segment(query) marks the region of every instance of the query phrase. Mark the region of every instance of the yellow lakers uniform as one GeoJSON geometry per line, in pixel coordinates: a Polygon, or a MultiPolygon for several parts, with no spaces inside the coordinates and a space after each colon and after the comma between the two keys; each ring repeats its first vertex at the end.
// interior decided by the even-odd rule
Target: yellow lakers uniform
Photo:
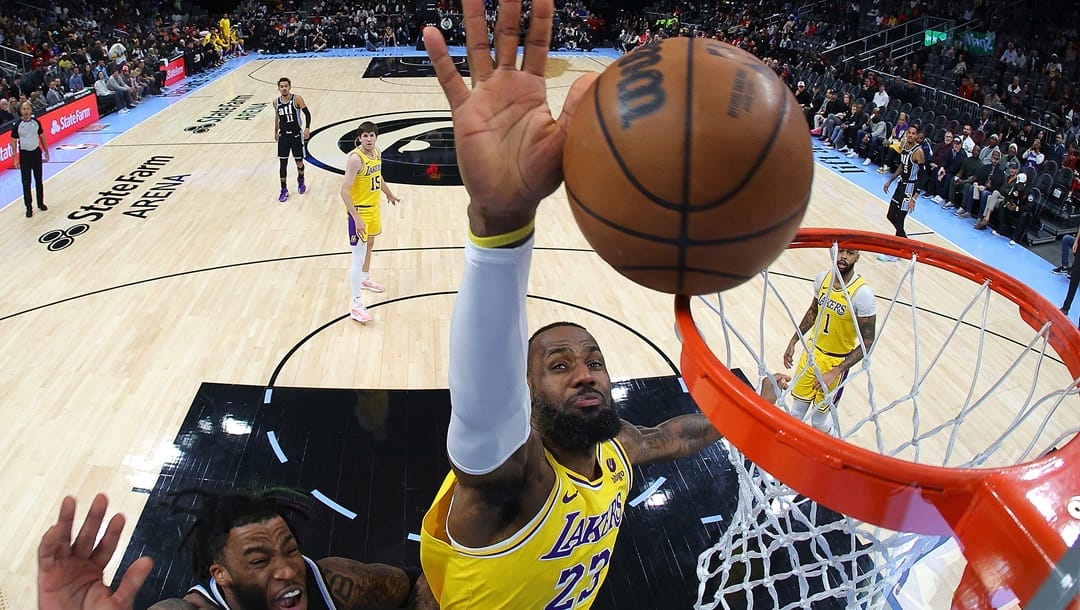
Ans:
{"type": "MultiPolygon", "coordinates": [[[[382,181],[381,166],[381,158],[376,151],[376,156],[369,157],[363,153],[362,147],[358,147],[349,153],[358,155],[363,162],[363,167],[358,172],[350,190],[350,197],[365,225],[365,234],[359,237],[362,241],[366,241],[367,237],[381,234],[380,202],[382,181]]],[[[352,220],[350,215],[350,244],[356,245],[355,227],[352,227],[352,220]]]]}
{"type": "Polygon", "coordinates": [[[555,473],[555,485],[539,513],[520,530],[505,540],[484,548],[468,548],[454,542],[445,526],[456,484],[454,472],[449,473],[423,521],[421,536],[421,559],[424,572],[442,610],[545,610],[587,609],[591,606],[606,575],[632,481],[631,466],[620,443],[615,439],[598,444],[597,455],[602,473],[596,480],[589,481],[561,465],[545,449],[545,455],[555,473]]]}
{"type": "Polygon", "coordinates": [[[228,43],[233,42],[233,31],[231,27],[231,23],[229,19],[223,16],[219,21],[219,27],[223,39],[228,43]]]}
{"type": "MultiPolygon", "coordinates": [[[[824,400],[825,391],[813,388],[817,376],[836,367],[858,346],[858,328],[850,300],[867,282],[857,274],[846,287],[833,288],[833,272],[826,272],[817,294],[818,313],[813,330],[808,335],[809,350],[813,353],[813,366],[808,365],[807,353],[803,353],[796,370],[797,379],[791,393],[794,398],[815,404],[820,411],[826,411],[829,406],[824,400]]],[[[843,380],[843,376],[836,379],[828,389],[833,390],[843,380]]],[[[840,398],[836,395],[834,401],[840,398]]]]}

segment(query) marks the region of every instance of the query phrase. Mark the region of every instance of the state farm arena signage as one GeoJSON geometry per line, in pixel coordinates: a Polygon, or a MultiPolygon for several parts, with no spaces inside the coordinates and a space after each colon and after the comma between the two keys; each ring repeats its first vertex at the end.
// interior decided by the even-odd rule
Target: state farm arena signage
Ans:
{"type": "Polygon", "coordinates": [[[186,71],[184,61],[184,55],[179,56],[163,63],[162,69],[165,73],[165,86],[170,86],[182,80],[186,77],[186,71]]]}
{"type": "MultiPolygon", "coordinates": [[[[81,97],[46,112],[38,118],[44,131],[47,144],[51,147],[72,134],[96,122],[99,118],[96,97],[91,90],[81,97]]],[[[10,132],[0,135],[0,170],[5,170],[13,167],[15,151],[10,132]]]]}

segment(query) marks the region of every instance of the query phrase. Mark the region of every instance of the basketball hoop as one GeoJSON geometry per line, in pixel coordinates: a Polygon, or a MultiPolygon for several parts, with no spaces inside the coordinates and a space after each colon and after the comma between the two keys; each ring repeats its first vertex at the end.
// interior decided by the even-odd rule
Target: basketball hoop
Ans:
{"type": "MultiPolygon", "coordinates": [[[[949,325],[932,337],[946,341],[927,369],[935,367],[954,336],[968,335],[978,348],[962,348],[960,356],[982,366],[984,342],[994,340],[988,307],[1014,313],[1035,333],[1019,350],[1024,366],[1011,361],[982,398],[975,389],[982,372],[955,385],[970,384],[963,407],[932,430],[921,430],[918,403],[926,373],[915,362],[911,392],[896,399],[876,400],[872,371],[873,355],[882,358],[876,342],[855,376],[866,374],[870,415],[856,422],[849,435],[829,436],[788,415],[781,406],[768,403],[729,370],[734,365],[729,344],[726,365],[717,357],[693,319],[690,296],[675,297],[676,326],[683,342],[681,368],[684,382],[697,403],[729,443],[767,474],[755,475],[754,486],[771,476],[790,489],[790,497],[798,493],[852,519],[890,530],[930,536],[954,536],[969,563],[952,602],[956,608],[991,608],[1011,593],[1025,605],[1048,578],[1068,548],[1080,540],[1080,442],[1077,438],[1077,380],[1080,376],[1080,331],[1053,305],[1016,280],[976,260],[938,246],[867,232],[824,229],[800,229],[789,249],[830,248],[835,269],[835,247],[892,255],[909,266],[897,286],[910,282],[912,316],[926,314],[916,302],[916,278],[941,271],[972,281],[976,296],[949,325]],[[1005,392],[1005,388],[1026,400],[1009,411],[1001,433],[988,434],[990,445],[958,467],[949,464],[954,443],[992,394],[1005,392]],[[905,403],[913,403],[913,417],[903,419],[915,428],[899,450],[854,445],[858,427],[878,424],[905,403]],[[897,457],[913,447],[918,457],[920,440],[944,434],[942,464],[918,463],[897,457]],[[1027,425],[1034,430],[1011,456],[995,455],[1008,463],[988,468],[987,459],[1027,425]],[[1065,381],[1039,396],[1037,389],[1056,370],[1065,381]],[[984,303],[981,326],[969,321],[980,302],[984,303]],[[1023,389],[1025,370],[1034,371],[1030,391],[1023,389]],[[1064,419],[1063,431],[1047,432],[1064,419]]],[[[811,290],[802,289],[789,308],[770,279],[772,268],[763,272],[761,326],[780,317],[769,301],[778,300],[795,326],[811,290]]],[[[765,342],[756,348],[743,340],[760,373],[767,373],[765,342]]],[[[719,295],[725,338],[733,329],[722,308],[723,295],[719,295]]],[[[886,317],[903,304],[896,289],[886,317]]],[[[919,323],[915,322],[913,351],[919,354],[919,323]]],[[[753,501],[777,502],[766,496],[753,501]]],[[[935,409],[953,406],[935,403],[935,409]]]]}

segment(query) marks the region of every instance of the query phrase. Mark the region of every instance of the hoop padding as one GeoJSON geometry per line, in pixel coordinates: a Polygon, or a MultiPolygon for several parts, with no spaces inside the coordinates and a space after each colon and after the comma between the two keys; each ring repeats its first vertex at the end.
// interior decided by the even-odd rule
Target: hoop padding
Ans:
{"type": "MultiPolygon", "coordinates": [[[[799,493],[845,515],[892,530],[958,538],[969,566],[958,595],[981,597],[984,603],[971,602],[970,607],[984,606],[987,593],[1009,588],[1024,604],[1031,598],[1066,550],[1080,538],[1080,521],[1068,512],[1069,497],[1080,496],[1080,441],[1076,435],[1062,448],[1030,462],[1008,467],[979,469],[951,468],[908,462],[846,443],[795,419],[763,399],[724,366],[708,346],[694,322],[688,296],[675,297],[676,325],[682,339],[681,371],[686,385],[699,407],[729,442],[756,464],[799,493]],[[983,591],[971,591],[971,573],[979,578],[983,591]]],[[[849,248],[886,254],[936,267],[981,284],[988,281],[992,290],[1017,305],[1022,320],[1037,331],[1047,326],[1048,340],[1074,379],[1080,378],[1080,331],[1052,304],[1015,279],[970,257],[933,245],[870,232],[815,228],[800,230],[790,248],[849,248]]]]}

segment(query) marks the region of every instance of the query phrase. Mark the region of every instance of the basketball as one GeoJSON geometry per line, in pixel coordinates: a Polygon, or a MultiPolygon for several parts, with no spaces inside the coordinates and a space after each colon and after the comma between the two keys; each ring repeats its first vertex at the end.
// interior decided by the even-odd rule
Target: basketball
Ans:
{"type": "Polygon", "coordinates": [[[609,66],[587,91],[569,125],[563,160],[566,193],[576,222],[595,251],[618,272],[637,283],[661,292],[692,295],[717,292],[736,286],[762,271],[787,247],[798,228],[808,203],[814,167],[806,120],[793,94],[768,66],[747,52],[715,40],[675,38],[637,48],[609,66]]]}

